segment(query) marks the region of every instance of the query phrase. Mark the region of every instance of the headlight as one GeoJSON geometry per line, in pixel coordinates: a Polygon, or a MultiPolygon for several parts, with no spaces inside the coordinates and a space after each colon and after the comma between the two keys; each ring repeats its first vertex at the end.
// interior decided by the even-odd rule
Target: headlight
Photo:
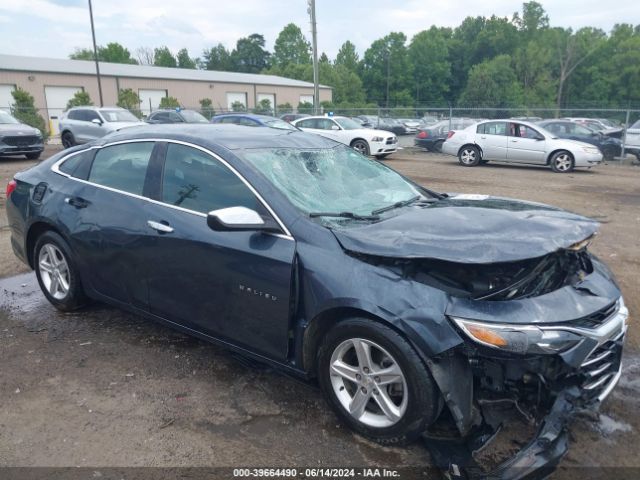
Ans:
{"type": "Polygon", "coordinates": [[[582,148],[584,152],[592,154],[599,153],[599,150],[595,148],[591,147],[582,147],[582,148]]]}
{"type": "Polygon", "coordinates": [[[533,325],[494,324],[452,317],[457,326],[472,340],[488,347],[520,354],[553,354],[563,352],[580,343],[582,337],[573,333],[561,330],[543,329],[533,325]]]}
{"type": "Polygon", "coordinates": [[[384,139],[381,137],[375,136],[377,137],[373,137],[371,141],[374,142],[382,142],[384,139]]]}

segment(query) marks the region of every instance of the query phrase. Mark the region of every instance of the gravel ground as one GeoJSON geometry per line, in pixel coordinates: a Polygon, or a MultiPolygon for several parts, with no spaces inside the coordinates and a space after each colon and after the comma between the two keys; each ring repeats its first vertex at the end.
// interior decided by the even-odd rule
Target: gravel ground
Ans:
{"type": "MultiPolygon", "coordinates": [[[[38,290],[33,273],[17,274],[26,270],[10,253],[4,208],[4,196],[0,196],[0,268],[0,288],[0,466],[279,466],[330,466],[429,467],[431,458],[421,444],[402,449],[382,447],[362,439],[339,424],[315,388],[264,368],[257,368],[218,348],[122,312],[98,305],[79,313],[62,315],[50,307],[38,290]]],[[[631,325],[623,378],[595,421],[579,420],[574,424],[571,451],[562,464],[565,468],[582,465],[640,467],[638,455],[640,420],[638,414],[640,359],[636,353],[640,338],[635,323],[640,310],[640,167],[610,165],[562,176],[540,168],[491,165],[475,168],[461,168],[452,157],[414,152],[409,148],[388,159],[388,164],[423,184],[436,190],[501,195],[548,203],[597,218],[603,227],[592,249],[615,271],[631,311],[631,325]]],[[[15,171],[25,168],[34,162],[3,159],[0,163],[0,179],[6,184],[15,171]]],[[[560,477],[584,477],[584,471],[564,470],[560,477]]]]}

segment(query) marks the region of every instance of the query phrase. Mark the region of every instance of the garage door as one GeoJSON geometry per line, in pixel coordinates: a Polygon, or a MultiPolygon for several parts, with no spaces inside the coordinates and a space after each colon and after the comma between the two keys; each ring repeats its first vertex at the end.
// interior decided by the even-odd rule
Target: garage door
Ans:
{"type": "Polygon", "coordinates": [[[159,108],[160,102],[163,98],[167,97],[168,93],[167,90],[140,89],[138,94],[140,98],[141,102],[141,110],[144,115],[149,115],[153,111],[159,108]]]}
{"type": "Polygon", "coordinates": [[[0,110],[10,111],[10,106],[14,103],[11,93],[14,89],[16,85],[6,85],[2,84],[4,85],[0,85],[0,110]]]}
{"type": "Polygon", "coordinates": [[[230,112],[232,109],[232,105],[237,102],[242,103],[245,107],[246,109],[247,103],[247,97],[246,93],[236,93],[230,92],[232,93],[227,93],[227,107],[230,112]]]}
{"type": "Polygon", "coordinates": [[[59,135],[58,120],[66,108],[67,102],[74,96],[76,92],[83,91],[82,87],[47,86],[45,86],[45,96],[47,112],[47,117],[51,130],[51,135],[59,135]]]}
{"type": "Polygon", "coordinates": [[[258,93],[257,96],[257,100],[259,104],[263,99],[269,100],[270,104],[270,106],[272,109],[276,106],[275,99],[275,94],[262,93],[258,93]]]}

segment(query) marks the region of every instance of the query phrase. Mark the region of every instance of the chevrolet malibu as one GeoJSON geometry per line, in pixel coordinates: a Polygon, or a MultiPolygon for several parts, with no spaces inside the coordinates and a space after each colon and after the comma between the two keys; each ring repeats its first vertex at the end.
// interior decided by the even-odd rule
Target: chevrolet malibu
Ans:
{"type": "Polygon", "coordinates": [[[60,311],[74,310],[96,300],[152,319],[306,379],[316,379],[329,403],[344,422],[360,434],[386,445],[402,445],[423,435],[439,463],[458,470],[469,465],[459,459],[492,436],[498,427],[488,413],[495,404],[511,401],[541,425],[536,438],[499,468],[521,473],[557,462],[567,449],[567,426],[577,408],[598,408],[621,376],[621,354],[628,312],[611,271],[587,249],[599,226],[592,220],[546,205],[490,196],[440,193],[416,184],[386,166],[338,142],[305,132],[227,125],[165,125],[126,130],[60,153],[17,175],[7,186],[7,210],[14,253],[34,270],[44,296],[60,311]],[[469,448],[452,456],[429,432],[436,420],[448,423],[469,448]]]}
{"type": "Polygon", "coordinates": [[[459,131],[451,131],[442,147],[442,153],[457,156],[461,165],[471,167],[491,161],[519,164],[540,165],[549,166],[555,173],[567,173],[578,167],[592,167],[601,164],[603,157],[599,149],[591,144],[573,140],[559,138],[541,127],[527,122],[508,120],[492,120],[477,123],[459,131]]]}

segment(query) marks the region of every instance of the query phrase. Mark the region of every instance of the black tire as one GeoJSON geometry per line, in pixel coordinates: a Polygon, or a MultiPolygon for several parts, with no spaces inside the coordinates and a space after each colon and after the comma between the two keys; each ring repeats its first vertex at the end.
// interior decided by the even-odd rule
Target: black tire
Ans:
{"type": "Polygon", "coordinates": [[[485,165],[489,163],[489,160],[480,160],[480,162],[478,162],[482,165],[485,165]]]}
{"type": "Polygon", "coordinates": [[[379,160],[382,160],[390,155],[391,154],[379,154],[381,155],[376,155],[375,158],[379,160]]]}
{"type": "Polygon", "coordinates": [[[64,148],[70,148],[76,145],[75,139],[73,135],[70,131],[66,131],[62,133],[61,137],[61,141],[64,148]]]}
{"type": "Polygon", "coordinates": [[[574,170],[575,162],[573,156],[571,153],[565,150],[560,150],[562,151],[555,152],[550,159],[549,163],[552,170],[556,173],[569,173],[574,170]]]}
{"type": "Polygon", "coordinates": [[[472,167],[476,166],[480,163],[481,159],[480,151],[477,147],[470,145],[466,145],[460,149],[458,155],[459,163],[466,167],[472,167]]]}
{"type": "Polygon", "coordinates": [[[41,156],[41,152],[33,152],[35,153],[31,153],[25,154],[26,158],[30,160],[37,160],[41,156]]]}
{"type": "Polygon", "coordinates": [[[438,140],[433,146],[433,151],[436,153],[442,153],[442,148],[444,141],[442,140],[438,140]]]}
{"type": "Polygon", "coordinates": [[[357,140],[352,141],[350,147],[362,154],[366,156],[370,156],[370,151],[368,143],[364,140],[360,139],[355,139],[357,140]]]}
{"type": "MultiPolygon", "coordinates": [[[[437,418],[443,406],[443,400],[432,376],[418,355],[405,338],[387,326],[366,318],[354,318],[340,322],[326,334],[318,353],[318,377],[321,388],[328,402],[343,421],[358,433],[383,445],[405,445],[417,439],[437,418]],[[351,415],[341,402],[336,393],[331,374],[331,357],[349,339],[370,341],[381,347],[391,355],[393,360],[400,368],[406,382],[406,391],[402,390],[402,395],[408,395],[404,412],[395,423],[388,426],[371,426],[351,415]]],[[[382,397],[379,384],[372,387],[370,375],[367,380],[370,390],[367,408],[377,409],[378,402],[373,394],[379,395],[378,400],[382,397]]],[[[355,389],[353,399],[360,389],[367,393],[364,387],[351,382],[351,387],[355,389]]],[[[386,398],[390,398],[388,389],[393,387],[387,386],[386,398]]],[[[384,368],[377,364],[375,368],[384,368]]],[[[346,390],[340,386],[339,391],[346,390]]],[[[362,375],[367,376],[361,369],[362,375]]]]}
{"type": "Polygon", "coordinates": [[[49,302],[57,309],[63,311],[72,311],[80,308],[88,303],[88,299],[85,294],[76,264],[70,248],[65,240],[58,234],[52,231],[47,231],[37,239],[33,255],[33,264],[35,269],[38,282],[42,291],[49,302]],[[41,253],[44,249],[48,249],[54,247],[58,259],[62,258],[66,263],[68,274],[68,278],[67,282],[68,286],[66,294],[62,296],[54,296],[47,285],[44,276],[48,274],[44,271],[45,267],[41,261],[41,253]]]}
{"type": "Polygon", "coordinates": [[[609,162],[614,160],[616,156],[615,149],[613,148],[603,148],[602,151],[604,161],[605,161],[609,162]]]}

